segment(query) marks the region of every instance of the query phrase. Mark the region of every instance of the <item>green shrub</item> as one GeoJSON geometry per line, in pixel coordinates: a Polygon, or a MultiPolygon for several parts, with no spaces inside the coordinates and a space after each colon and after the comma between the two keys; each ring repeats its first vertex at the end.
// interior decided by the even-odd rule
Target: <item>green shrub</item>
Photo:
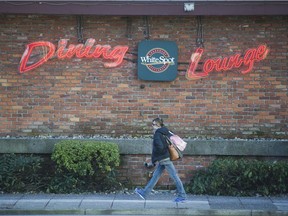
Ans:
{"type": "Polygon", "coordinates": [[[41,176],[40,172],[43,159],[40,157],[32,155],[22,155],[8,154],[4,154],[0,156],[0,189],[4,192],[22,192],[39,190],[42,186],[41,176]]]}
{"type": "Polygon", "coordinates": [[[69,140],[65,140],[55,144],[54,149],[52,155],[52,160],[56,162],[57,166],[57,170],[61,172],[66,171],[74,173],[83,176],[89,175],[100,174],[98,175],[106,174],[110,172],[119,165],[120,161],[120,156],[118,146],[117,144],[106,142],[91,141],[69,140]]]}
{"type": "Polygon", "coordinates": [[[248,196],[259,195],[263,195],[265,196],[279,194],[288,194],[288,163],[283,161],[276,162],[255,160],[239,159],[230,159],[220,159],[214,160],[210,166],[207,169],[196,172],[187,188],[188,192],[196,194],[223,195],[241,196],[242,195],[248,196]]]}
{"type": "Polygon", "coordinates": [[[91,141],[71,140],[67,140],[56,143],[51,158],[56,164],[56,172],[49,186],[48,191],[55,193],[79,192],[100,191],[110,191],[119,189],[121,185],[117,180],[115,173],[116,167],[119,166],[120,160],[119,148],[117,144],[108,142],[91,141]]]}

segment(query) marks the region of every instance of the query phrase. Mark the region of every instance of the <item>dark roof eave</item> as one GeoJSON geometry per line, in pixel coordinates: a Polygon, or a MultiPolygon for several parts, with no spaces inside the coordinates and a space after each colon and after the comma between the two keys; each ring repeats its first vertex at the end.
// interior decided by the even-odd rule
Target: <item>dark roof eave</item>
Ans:
{"type": "MultiPolygon", "coordinates": [[[[38,14],[89,15],[123,15],[127,16],[134,15],[177,15],[181,16],[206,15],[288,15],[288,2],[282,1],[194,1],[194,10],[189,12],[184,11],[184,1],[133,1],[135,2],[127,1],[61,1],[63,2],[55,1],[23,1],[19,2],[11,1],[6,1],[4,2],[0,2],[0,14],[38,14]]],[[[186,1],[191,3],[192,1],[186,1]]]]}

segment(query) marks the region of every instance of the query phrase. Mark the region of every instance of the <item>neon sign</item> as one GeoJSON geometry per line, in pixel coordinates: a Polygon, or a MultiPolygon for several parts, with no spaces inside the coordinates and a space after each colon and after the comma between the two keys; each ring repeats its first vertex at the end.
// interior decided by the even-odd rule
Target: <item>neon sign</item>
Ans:
{"type": "Polygon", "coordinates": [[[47,41],[40,41],[31,43],[27,45],[26,49],[23,54],[20,62],[19,71],[20,73],[24,73],[31,70],[36,68],[42,65],[50,59],[55,56],[59,59],[69,59],[73,57],[82,58],[98,58],[102,57],[104,60],[108,60],[108,62],[104,62],[104,67],[110,68],[112,67],[116,67],[121,64],[123,60],[125,55],[129,48],[128,46],[117,46],[112,49],[110,45],[94,45],[96,40],[91,38],[86,40],[86,44],[79,44],[75,45],[71,44],[67,47],[68,39],[61,39],[58,43],[57,51],[55,45],[47,41]],[[36,52],[41,53],[41,58],[37,61],[33,63],[29,62],[30,57],[33,58],[33,51],[36,52]]]}
{"type": "MultiPolygon", "coordinates": [[[[47,62],[51,58],[56,57],[59,59],[69,59],[73,57],[80,58],[102,58],[106,61],[102,64],[107,68],[118,67],[123,61],[125,55],[130,47],[126,46],[116,46],[112,49],[110,45],[103,45],[95,44],[95,39],[89,38],[85,44],[76,44],[78,45],[71,44],[68,46],[68,39],[63,39],[59,40],[57,50],[55,45],[47,41],[40,41],[31,43],[27,45],[20,62],[19,71],[20,73],[24,73],[40,66],[47,62]],[[37,60],[35,60],[35,56],[39,56],[37,60]]],[[[217,72],[226,71],[243,67],[247,67],[240,73],[245,74],[250,73],[253,68],[255,63],[265,59],[269,51],[268,47],[265,45],[261,45],[255,48],[248,49],[243,55],[237,54],[222,58],[208,59],[204,62],[203,67],[201,72],[196,72],[197,67],[204,52],[204,48],[199,48],[191,55],[190,64],[186,72],[186,78],[189,80],[195,80],[207,77],[211,72],[215,71],[217,72]]],[[[147,54],[145,58],[141,57],[142,62],[137,64],[139,65],[143,64],[143,61],[149,61],[148,65],[150,69],[155,69],[155,72],[163,72],[170,65],[177,65],[177,58],[165,58],[170,56],[155,58],[156,52],[157,51],[153,52],[147,54]],[[163,68],[155,68],[154,64],[163,64],[163,68]]],[[[157,50],[163,51],[158,48],[157,50]]],[[[142,48],[138,51],[141,52],[142,48]]]]}
{"type": "Polygon", "coordinates": [[[240,54],[236,54],[229,57],[211,59],[207,59],[204,63],[202,70],[202,72],[196,72],[197,67],[205,49],[199,48],[191,55],[190,61],[191,59],[190,64],[186,72],[186,78],[190,80],[194,80],[204,78],[208,76],[212,71],[220,72],[222,71],[226,71],[230,70],[234,68],[239,68],[243,66],[247,66],[248,67],[240,72],[243,74],[250,73],[253,68],[255,62],[258,62],[266,58],[267,54],[268,54],[269,50],[266,45],[261,45],[256,48],[248,49],[242,58],[240,54]]]}

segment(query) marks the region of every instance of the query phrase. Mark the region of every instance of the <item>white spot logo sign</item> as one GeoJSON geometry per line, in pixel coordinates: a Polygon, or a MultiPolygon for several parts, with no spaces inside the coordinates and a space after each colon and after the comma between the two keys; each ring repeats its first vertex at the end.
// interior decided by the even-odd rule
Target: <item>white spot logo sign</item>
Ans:
{"type": "Polygon", "coordinates": [[[175,42],[167,41],[162,41],[146,40],[139,43],[138,49],[138,75],[139,79],[143,80],[160,81],[170,81],[174,80],[177,76],[177,68],[178,50],[177,46],[175,42]]]}

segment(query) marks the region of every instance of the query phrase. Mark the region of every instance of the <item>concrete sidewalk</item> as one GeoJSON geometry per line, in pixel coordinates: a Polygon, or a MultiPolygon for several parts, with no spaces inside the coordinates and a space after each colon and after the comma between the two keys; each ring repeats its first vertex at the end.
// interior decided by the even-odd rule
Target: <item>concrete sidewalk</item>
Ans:
{"type": "Polygon", "coordinates": [[[156,193],[150,195],[147,200],[143,200],[132,192],[128,193],[106,194],[71,194],[67,195],[51,194],[0,194],[0,214],[3,215],[55,214],[98,215],[196,215],[206,216],[211,215],[223,216],[227,215],[234,216],[258,216],[263,215],[284,216],[288,215],[288,197],[235,197],[213,196],[200,196],[188,195],[187,202],[177,204],[171,201],[175,198],[173,194],[169,192],[156,193]]]}

